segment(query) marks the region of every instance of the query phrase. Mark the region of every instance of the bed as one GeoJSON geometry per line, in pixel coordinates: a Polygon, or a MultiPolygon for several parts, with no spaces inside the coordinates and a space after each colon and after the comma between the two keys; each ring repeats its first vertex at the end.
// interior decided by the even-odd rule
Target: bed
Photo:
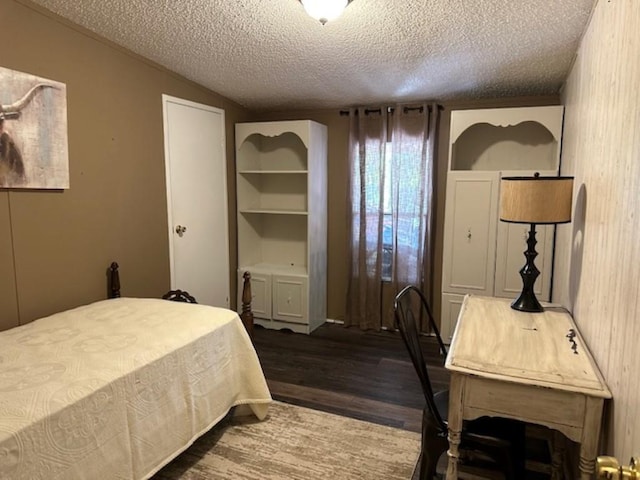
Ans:
{"type": "Polygon", "coordinates": [[[184,302],[159,299],[122,298],[118,296],[56,314],[0,333],[0,479],[147,479],[234,409],[239,414],[251,413],[261,420],[265,417],[271,397],[251,340],[237,313],[229,310],[184,302]]]}

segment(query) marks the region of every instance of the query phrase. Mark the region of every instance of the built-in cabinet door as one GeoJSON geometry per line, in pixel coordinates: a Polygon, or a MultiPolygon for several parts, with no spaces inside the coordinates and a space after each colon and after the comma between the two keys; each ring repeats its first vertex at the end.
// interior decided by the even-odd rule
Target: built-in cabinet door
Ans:
{"type": "MultiPolygon", "coordinates": [[[[270,320],[272,307],[271,303],[272,297],[271,292],[271,288],[272,279],[270,274],[264,274],[259,272],[251,271],[251,308],[254,318],[260,318],[270,320]]],[[[244,280],[243,277],[245,270],[242,269],[238,271],[238,310],[241,311],[242,307],[242,296],[244,280]]]]}
{"type": "Polygon", "coordinates": [[[499,174],[495,172],[450,172],[447,180],[446,211],[445,219],[443,288],[446,292],[463,294],[468,293],[483,295],[493,295],[494,284],[497,210],[499,183],[499,174]]]}
{"type": "MultiPolygon", "coordinates": [[[[530,225],[499,222],[498,228],[497,247],[497,252],[506,252],[496,257],[495,292],[495,296],[515,299],[522,290],[523,282],[519,272],[526,262],[524,253],[527,249],[527,241],[530,225]]],[[[550,290],[554,229],[554,225],[536,225],[536,238],[537,242],[535,249],[538,254],[534,262],[537,268],[541,272],[534,285],[534,291],[539,301],[550,301],[550,290]]]]}
{"type": "Polygon", "coordinates": [[[272,318],[279,321],[298,323],[307,323],[307,278],[303,277],[279,275],[273,275],[272,280],[273,301],[272,308],[272,318]]]}
{"type": "Polygon", "coordinates": [[[455,329],[460,311],[465,295],[443,293],[442,298],[442,309],[440,333],[444,342],[448,344],[451,342],[455,329]]]}

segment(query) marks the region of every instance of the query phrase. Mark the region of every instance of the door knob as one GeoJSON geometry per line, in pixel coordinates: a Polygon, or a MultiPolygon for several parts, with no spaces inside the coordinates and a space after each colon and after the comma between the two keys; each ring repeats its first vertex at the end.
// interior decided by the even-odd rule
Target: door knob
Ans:
{"type": "Polygon", "coordinates": [[[182,237],[186,231],[187,229],[185,226],[177,225],[175,229],[175,232],[179,235],[177,236],[182,237]]]}
{"type": "Polygon", "coordinates": [[[596,473],[599,480],[609,480],[640,479],[640,470],[637,470],[637,465],[638,461],[637,457],[632,457],[628,466],[621,466],[615,457],[603,456],[599,456],[597,459],[596,473]]]}

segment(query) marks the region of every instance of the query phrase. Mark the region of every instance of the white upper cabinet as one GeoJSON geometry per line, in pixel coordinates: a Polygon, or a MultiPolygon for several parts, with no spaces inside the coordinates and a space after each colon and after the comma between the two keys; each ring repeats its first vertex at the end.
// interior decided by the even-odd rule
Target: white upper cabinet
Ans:
{"type": "MultiPolygon", "coordinates": [[[[515,299],[523,288],[519,270],[525,264],[526,236],[529,225],[509,224],[499,221],[499,201],[500,179],[504,176],[528,176],[538,172],[542,176],[557,176],[559,168],[563,112],[563,106],[507,108],[451,111],[451,120],[445,212],[441,328],[443,337],[448,343],[455,328],[455,321],[463,296],[469,293],[515,299]]],[[[540,301],[549,301],[553,248],[554,226],[537,226],[536,265],[541,272],[534,287],[540,301]]]]}
{"type": "Polygon", "coordinates": [[[449,170],[489,170],[493,171],[512,170],[557,171],[559,165],[563,112],[563,106],[546,106],[542,107],[508,108],[451,111],[451,120],[449,150],[449,170]]]}

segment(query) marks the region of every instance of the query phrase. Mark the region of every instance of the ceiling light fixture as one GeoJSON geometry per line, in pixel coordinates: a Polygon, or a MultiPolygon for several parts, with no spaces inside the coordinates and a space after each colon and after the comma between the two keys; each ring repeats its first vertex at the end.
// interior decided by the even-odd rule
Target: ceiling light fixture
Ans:
{"type": "Polygon", "coordinates": [[[323,25],[330,21],[334,20],[340,16],[346,7],[352,0],[300,0],[306,11],[311,17],[321,22],[323,25]]]}

